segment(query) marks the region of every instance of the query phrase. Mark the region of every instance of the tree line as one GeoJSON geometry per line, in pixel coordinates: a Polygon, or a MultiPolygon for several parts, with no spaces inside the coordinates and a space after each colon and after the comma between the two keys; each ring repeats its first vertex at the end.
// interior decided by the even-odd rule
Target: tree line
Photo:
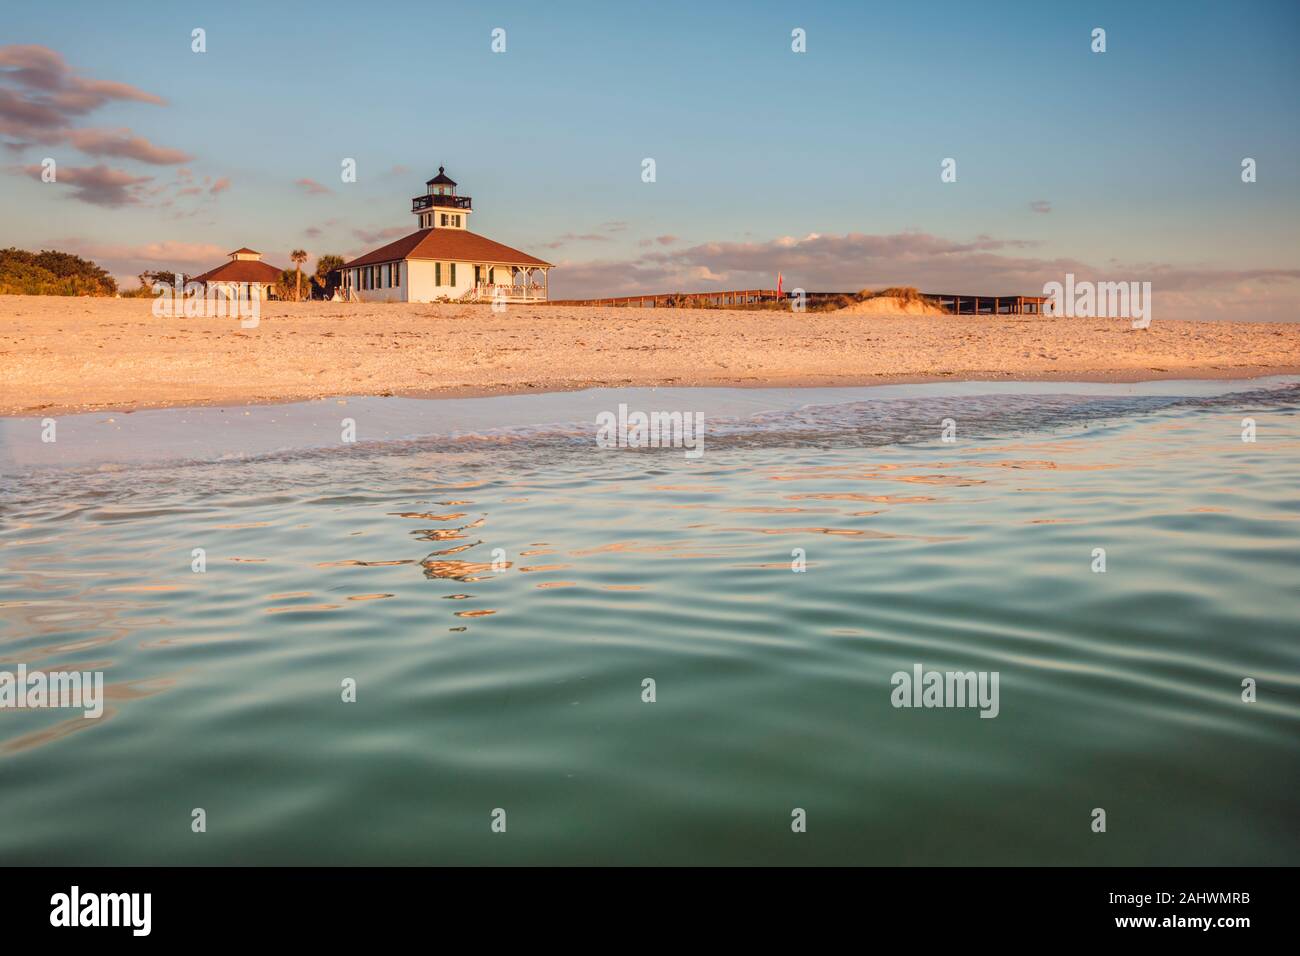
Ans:
{"type": "Polygon", "coordinates": [[[34,253],[11,247],[0,251],[0,294],[91,296],[110,296],[118,293],[117,283],[109,273],[93,262],[72,254],[49,250],[34,253]]]}
{"type": "MultiPolygon", "coordinates": [[[[159,269],[142,271],[137,276],[141,285],[138,289],[120,290],[114,278],[94,262],[75,255],[51,250],[35,253],[11,247],[0,251],[0,294],[87,296],[114,296],[152,298],[154,283],[173,285],[177,274],[184,285],[194,276],[182,269],[159,269]]],[[[340,269],[344,262],[343,257],[332,254],[319,255],[314,273],[303,274],[302,267],[308,257],[304,250],[295,250],[290,254],[295,268],[283,270],[276,284],[276,296],[282,300],[298,301],[304,298],[328,298],[337,286],[337,278],[331,283],[329,274],[340,269]]]]}

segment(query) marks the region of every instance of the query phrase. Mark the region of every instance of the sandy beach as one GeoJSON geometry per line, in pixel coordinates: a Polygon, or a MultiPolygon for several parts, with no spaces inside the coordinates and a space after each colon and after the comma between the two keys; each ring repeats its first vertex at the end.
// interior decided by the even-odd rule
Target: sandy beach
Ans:
{"type": "Polygon", "coordinates": [[[1234,378],[1300,373],[1300,324],[1156,320],[1149,329],[1133,332],[1127,320],[1001,316],[885,317],[830,313],[513,306],[498,314],[487,306],[402,304],[268,303],[256,328],[243,329],[231,318],[155,318],[148,299],[0,296],[0,414],[9,416],[218,404],[269,403],[348,395],[461,396],[554,391],[604,386],[836,386],[955,380],[1137,381],[1166,378],[1234,378]]]}

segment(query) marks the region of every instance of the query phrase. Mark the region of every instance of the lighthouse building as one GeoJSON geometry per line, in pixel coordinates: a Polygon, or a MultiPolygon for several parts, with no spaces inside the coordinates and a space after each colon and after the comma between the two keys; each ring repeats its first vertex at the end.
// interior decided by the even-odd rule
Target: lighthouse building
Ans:
{"type": "Polygon", "coordinates": [[[439,166],[438,175],[426,183],[426,193],[412,198],[411,212],[417,219],[418,229],[411,234],[346,263],[342,268],[343,295],[348,299],[372,302],[501,301],[518,303],[547,301],[550,263],[469,231],[469,220],[473,211],[471,197],[457,195],[457,185],[439,166]]]}

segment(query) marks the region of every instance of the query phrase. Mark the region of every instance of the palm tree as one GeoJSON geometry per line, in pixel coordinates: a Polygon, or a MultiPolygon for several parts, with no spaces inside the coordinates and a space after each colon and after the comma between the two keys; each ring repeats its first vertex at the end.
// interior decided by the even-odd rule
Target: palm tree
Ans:
{"type": "Polygon", "coordinates": [[[328,299],[333,291],[329,279],[331,273],[341,269],[345,260],[340,256],[333,254],[323,254],[318,257],[316,268],[311,281],[313,286],[323,297],[328,299]]]}
{"type": "Polygon", "coordinates": [[[295,286],[295,301],[300,301],[301,295],[301,266],[308,258],[306,251],[299,249],[291,251],[290,258],[295,264],[296,279],[295,286]]]}

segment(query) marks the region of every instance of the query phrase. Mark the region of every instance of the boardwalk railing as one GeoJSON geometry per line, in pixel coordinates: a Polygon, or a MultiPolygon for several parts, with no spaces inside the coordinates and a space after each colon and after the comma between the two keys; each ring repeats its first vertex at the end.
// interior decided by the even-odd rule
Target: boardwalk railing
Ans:
{"type": "Polygon", "coordinates": [[[923,297],[953,314],[990,314],[1043,314],[1045,303],[1049,302],[1050,297],[1040,295],[1030,296],[1019,295],[999,296],[929,293],[922,293],[923,297]]]}
{"type": "MultiPolygon", "coordinates": [[[[669,293],[583,299],[549,300],[551,305],[660,308],[732,307],[741,308],[793,300],[791,294],[770,289],[755,289],[689,293],[669,293]]],[[[920,293],[921,297],[952,314],[1042,314],[1049,297],[1019,295],[999,296],[940,293],[920,293]]],[[[805,292],[805,304],[810,306],[833,300],[853,301],[856,293],[826,292],[805,292]]]]}
{"type": "Polygon", "coordinates": [[[607,306],[620,307],[665,307],[736,306],[757,304],[765,302],[778,302],[788,298],[788,294],[780,294],[775,290],[735,290],[731,291],[691,293],[674,293],[612,297],[593,299],[551,300],[551,304],[558,305],[607,306]]]}

